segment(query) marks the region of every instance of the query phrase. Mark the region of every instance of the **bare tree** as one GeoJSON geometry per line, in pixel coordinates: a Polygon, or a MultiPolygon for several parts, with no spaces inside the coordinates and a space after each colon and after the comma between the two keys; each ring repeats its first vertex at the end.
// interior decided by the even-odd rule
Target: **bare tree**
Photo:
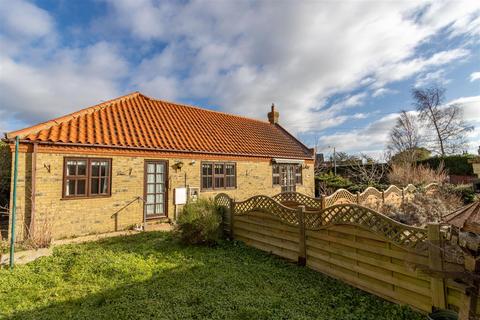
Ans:
{"type": "Polygon", "coordinates": [[[370,186],[376,185],[381,181],[384,176],[386,169],[386,165],[362,153],[359,158],[362,161],[351,162],[349,168],[349,175],[358,183],[370,186]]]}
{"type": "Polygon", "coordinates": [[[464,148],[466,141],[466,132],[473,130],[473,126],[468,126],[464,121],[462,111],[459,106],[454,104],[450,105],[444,105],[445,95],[445,89],[437,86],[433,86],[425,89],[413,89],[412,94],[415,101],[414,103],[419,113],[420,119],[426,122],[427,126],[434,131],[434,137],[432,140],[433,149],[443,156],[447,154],[451,154],[459,152],[464,148]]]}
{"type": "Polygon", "coordinates": [[[420,144],[421,146],[421,136],[419,132],[418,120],[415,114],[402,110],[396,121],[396,123],[390,133],[389,142],[387,148],[392,155],[397,155],[397,160],[404,163],[411,163],[417,160],[420,144]]]}

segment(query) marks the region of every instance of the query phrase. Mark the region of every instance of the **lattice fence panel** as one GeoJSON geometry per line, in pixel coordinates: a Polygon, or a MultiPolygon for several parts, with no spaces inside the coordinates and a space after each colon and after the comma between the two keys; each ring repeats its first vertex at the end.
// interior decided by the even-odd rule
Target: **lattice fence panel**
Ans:
{"type": "Polygon", "coordinates": [[[305,228],[311,230],[318,230],[330,225],[339,225],[343,224],[359,226],[384,237],[390,241],[400,246],[411,248],[415,248],[419,244],[423,242],[427,239],[427,229],[413,227],[402,224],[368,208],[352,204],[346,205],[335,205],[318,212],[306,212],[305,217],[305,228]]]}
{"type": "Polygon", "coordinates": [[[430,183],[424,187],[425,193],[425,194],[430,195],[432,195],[439,191],[440,186],[436,183],[430,183]]]}
{"type": "Polygon", "coordinates": [[[245,215],[251,212],[255,211],[259,211],[268,213],[273,215],[277,217],[282,221],[288,224],[293,225],[298,225],[297,210],[289,208],[283,205],[271,198],[263,195],[258,195],[241,202],[236,202],[234,208],[234,215],[245,215]]]}
{"type": "Polygon", "coordinates": [[[358,195],[359,204],[370,207],[377,207],[383,200],[382,192],[377,189],[373,187],[368,187],[368,188],[358,195]]]}
{"type": "Polygon", "coordinates": [[[291,204],[295,204],[296,206],[303,205],[309,210],[314,209],[322,209],[322,203],[321,199],[314,198],[297,192],[284,192],[276,195],[272,197],[272,199],[283,204],[287,203],[291,204]]]}
{"type": "Polygon", "coordinates": [[[417,189],[414,185],[410,184],[408,184],[403,190],[405,191],[403,192],[413,193],[417,191],[417,189]]]}
{"type": "Polygon", "coordinates": [[[327,196],[325,198],[325,207],[333,206],[334,205],[339,204],[356,203],[357,201],[357,196],[353,194],[347,190],[343,189],[339,189],[332,194],[333,195],[327,196]]]}
{"type": "Polygon", "coordinates": [[[229,207],[230,205],[231,198],[226,194],[224,193],[220,193],[215,196],[214,201],[217,206],[229,207]]]}

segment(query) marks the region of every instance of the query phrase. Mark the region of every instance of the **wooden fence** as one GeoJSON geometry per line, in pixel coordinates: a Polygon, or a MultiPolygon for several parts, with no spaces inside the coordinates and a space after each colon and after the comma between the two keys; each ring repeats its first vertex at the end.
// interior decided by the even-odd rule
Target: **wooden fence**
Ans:
{"type": "Polygon", "coordinates": [[[391,301],[408,305],[425,312],[431,312],[433,308],[449,308],[458,310],[462,319],[468,319],[468,314],[480,313],[476,308],[477,300],[476,295],[471,295],[467,285],[454,281],[453,278],[465,274],[465,267],[462,261],[449,258],[444,253],[445,236],[438,224],[432,224],[425,228],[418,228],[402,224],[368,208],[353,204],[336,204],[322,209],[321,201],[302,195],[289,193],[272,197],[256,196],[237,203],[226,194],[219,194],[215,199],[217,204],[224,207],[225,217],[224,230],[233,238],[242,241],[251,246],[293,261],[391,301]],[[286,206],[292,204],[298,207],[286,206]]]}
{"type": "MultiPolygon", "coordinates": [[[[381,204],[387,204],[399,207],[404,203],[410,201],[414,198],[414,194],[418,191],[418,188],[410,184],[404,188],[400,188],[394,185],[390,185],[386,190],[381,191],[373,187],[366,188],[363,192],[354,194],[345,189],[338,189],[331,195],[322,197],[323,203],[323,208],[324,208],[338,204],[346,204],[348,203],[357,204],[370,207],[376,207],[381,204]]],[[[427,184],[423,189],[423,191],[428,194],[438,191],[439,185],[435,183],[427,184]]]]}

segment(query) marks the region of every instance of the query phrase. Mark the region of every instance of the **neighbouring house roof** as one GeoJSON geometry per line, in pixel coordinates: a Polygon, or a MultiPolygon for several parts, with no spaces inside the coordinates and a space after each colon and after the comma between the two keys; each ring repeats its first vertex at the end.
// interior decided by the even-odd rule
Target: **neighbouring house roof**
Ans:
{"type": "Polygon", "coordinates": [[[460,208],[449,214],[444,217],[444,221],[457,227],[465,231],[472,232],[480,234],[480,200],[473,203],[460,208]]]}
{"type": "Polygon", "coordinates": [[[8,133],[7,138],[20,137],[22,141],[31,142],[78,145],[150,149],[154,150],[205,153],[224,154],[248,156],[293,158],[300,159],[313,159],[313,151],[308,148],[277,124],[195,107],[154,99],[137,92],[130,94],[24,129],[8,133]]]}

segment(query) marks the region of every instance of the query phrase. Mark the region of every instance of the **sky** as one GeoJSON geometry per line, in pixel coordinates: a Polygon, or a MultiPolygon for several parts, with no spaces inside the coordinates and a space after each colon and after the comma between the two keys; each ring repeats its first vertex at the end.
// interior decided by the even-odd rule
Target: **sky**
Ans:
{"type": "Polygon", "coordinates": [[[466,121],[476,128],[468,134],[469,151],[476,154],[480,143],[480,1],[185,1],[127,0],[38,1],[0,0],[0,132],[11,131],[72,112],[137,90],[151,97],[189,104],[265,120],[272,102],[280,113],[280,123],[307,145],[327,154],[335,147],[337,151],[381,155],[399,111],[412,109],[411,88],[440,85],[446,88],[447,103],[457,103],[462,107],[466,121]]]}

